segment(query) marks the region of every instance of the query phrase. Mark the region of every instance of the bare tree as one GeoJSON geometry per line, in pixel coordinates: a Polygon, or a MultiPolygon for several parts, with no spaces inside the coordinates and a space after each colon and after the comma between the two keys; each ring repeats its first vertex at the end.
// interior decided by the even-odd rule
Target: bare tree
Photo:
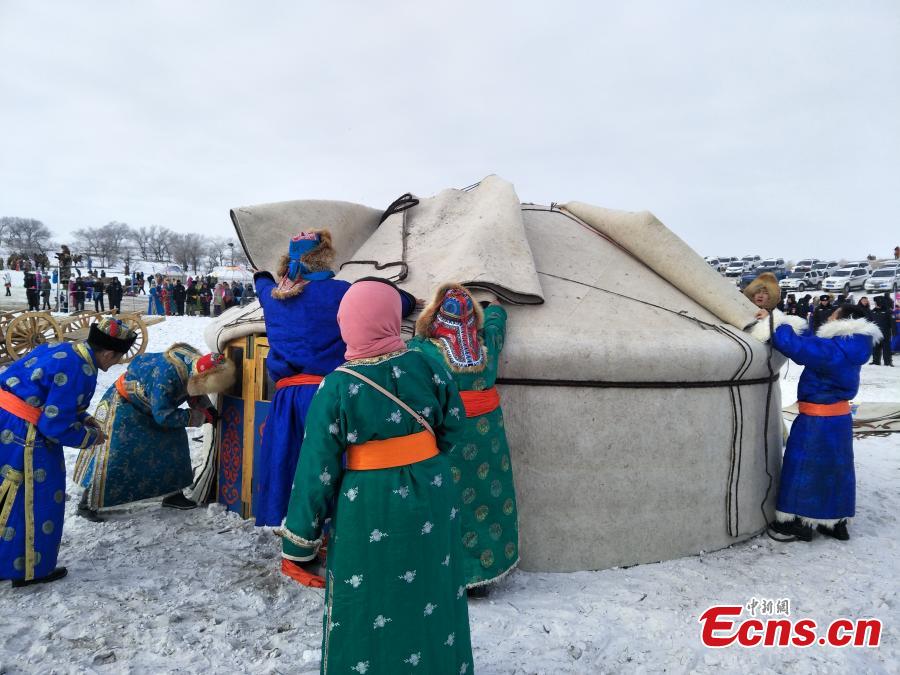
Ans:
{"type": "Polygon", "coordinates": [[[2,245],[10,231],[12,223],[16,219],[12,217],[0,217],[0,245],[2,245]]]}
{"type": "Polygon", "coordinates": [[[150,260],[150,242],[153,232],[151,227],[145,226],[129,229],[130,240],[137,247],[142,259],[150,260]]]}
{"type": "Polygon", "coordinates": [[[174,233],[167,228],[153,225],[151,227],[151,236],[149,242],[149,250],[154,261],[159,262],[167,262],[170,258],[170,247],[174,233]]]}
{"type": "Polygon", "coordinates": [[[14,217],[5,217],[0,220],[4,222],[2,227],[6,230],[5,239],[10,249],[30,256],[46,253],[49,247],[52,234],[49,229],[41,221],[34,219],[14,217]]]}
{"type": "Polygon", "coordinates": [[[230,260],[230,249],[227,238],[215,237],[207,240],[206,252],[208,261],[208,265],[210,268],[227,265],[230,260]]]}
{"type": "Polygon", "coordinates": [[[197,233],[173,234],[170,249],[175,262],[179,265],[186,271],[192,267],[195,274],[199,272],[199,268],[203,254],[207,247],[207,240],[197,233]]]}
{"type": "Polygon", "coordinates": [[[169,260],[171,255],[170,246],[174,233],[167,228],[155,225],[127,228],[128,238],[137,248],[141,258],[145,260],[152,260],[156,262],[165,262],[169,260]]]}
{"type": "Polygon", "coordinates": [[[104,245],[109,257],[109,264],[112,264],[122,253],[130,234],[130,229],[126,223],[115,221],[111,221],[101,228],[104,245]]]}
{"type": "Polygon", "coordinates": [[[93,228],[82,228],[74,232],[79,242],[73,248],[98,259],[99,267],[107,267],[113,264],[122,252],[125,241],[129,236],[128,225],[113,220],[105,226],[93,228]]]}

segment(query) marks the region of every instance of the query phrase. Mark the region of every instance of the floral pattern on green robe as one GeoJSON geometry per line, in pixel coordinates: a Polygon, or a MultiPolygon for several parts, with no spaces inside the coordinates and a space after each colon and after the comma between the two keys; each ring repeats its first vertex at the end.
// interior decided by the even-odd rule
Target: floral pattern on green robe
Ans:
{"type": "Polygon", "coordinates": [[[347,446],[423,432],[418,422],[386,396],[349,374],[338,372],[327,375],[311,404],[283,534],[283,555],[298,562],[312,559],[321,543],[321,526],[330,515],[332,527],[328,545],[321,673],[359,675],[414,673],[457,675],[473,672],[466,595],[459,538],[459,496],[446,454],[459,437],[464,417],[463,406],[449,371],[417,352],[403,351],[371,359],[356,360],[345,363],[392,393],[428,420],[435,432],[440,454],[424,461],[393,468],[359,471],[345,469],[342,458],[347,446]]]}
{"type": "MultiPolygon", "coordinates": [[[[462,440],[455,445],[449,454],[453,479],[459,486],[461,497],[462,548],[464,552],[464,566],[467,586],[473,587],[494,581],[508,573],[518,564],[519,551],[516,497],[509,449],[505,432],[502,409],[498,408],[485,415],[464,418],[462,440]]],[[[408,342],[411,349],[418,350],[449,368],[460,391],[480,391],[494,387],[497,378],[499,357],[504,345],[507,312],[497,304],[485,308],[481,338],[487,353],[483,368],[458,368],[450,365],[444,347],[439,341],[417,337],[408,342]]]]}

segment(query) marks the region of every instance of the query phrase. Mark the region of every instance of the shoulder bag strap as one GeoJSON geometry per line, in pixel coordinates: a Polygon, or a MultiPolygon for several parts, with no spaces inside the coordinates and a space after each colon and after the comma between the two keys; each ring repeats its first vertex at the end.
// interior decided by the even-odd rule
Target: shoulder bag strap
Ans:
{"type": "Polygon", "coordinates": [[[400,399],[370,379],[356,371],[349,368],[339,367],[334,371],[348,374],[366,383],[382,394],[396,403],[412,416],[421,425],[433,436],[435,435],[433,429],[425,418],[400,399]]]}

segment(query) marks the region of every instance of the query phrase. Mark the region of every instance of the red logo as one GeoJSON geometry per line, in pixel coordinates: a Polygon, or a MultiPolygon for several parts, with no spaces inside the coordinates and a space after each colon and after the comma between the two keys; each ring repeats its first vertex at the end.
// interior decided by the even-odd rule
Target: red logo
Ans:
{"type": "Polygon", "coordinates": [[[831,622],[820,636],[816,620],[810,618],[792,619],[761,615],[758,619],[755,615],[755,609],[762,604],[754,599],[746,606],[752,616],[741,619],[745,607],[738,605],[723,605],[710,607],[700,617],[702,644],[712,648],[723,648],[735,645],[743,647],[807,647],[813,644],[836,647],[879,647],[882,629],[882,620],[872,618],[855,620],[840,618],[831,622]]]}

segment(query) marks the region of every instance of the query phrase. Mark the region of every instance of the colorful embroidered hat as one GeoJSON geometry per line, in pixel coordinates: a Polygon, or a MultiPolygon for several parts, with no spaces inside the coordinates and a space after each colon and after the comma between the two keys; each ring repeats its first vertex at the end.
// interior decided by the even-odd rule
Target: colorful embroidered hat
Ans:
{"type": "Polygon", "coordinates": [[[88,342],[93,348],[104,349],[124,354],[130,350],[137,338],[136,332],[120,320],[110,317],[105,317],[99,323],[91,324],[89,333],[88,342]]]}
{"type": "Polygon", "coordinates": [[[218,393],[225,391],[234,384],[236,376],[236,369],[234,363],[226,358],[224,354],[213,352],[205,355],[193,362],[192,374],[187,383],[187,391],[190,396],[197,396],[205,394],[218,393]]]}
{"type": "Polygon", "coordinates": [[[473,300],[467,289],[458,284],[448,283],[439,287],[430,305],[424,309],[416,323],[416,335],[435,339],[442,343],[448,361],[452,369],[476,372],[483,369],[485,365],[485,349],[478,333],[483,326],[483,312],[479,304],[473,300]]]}

